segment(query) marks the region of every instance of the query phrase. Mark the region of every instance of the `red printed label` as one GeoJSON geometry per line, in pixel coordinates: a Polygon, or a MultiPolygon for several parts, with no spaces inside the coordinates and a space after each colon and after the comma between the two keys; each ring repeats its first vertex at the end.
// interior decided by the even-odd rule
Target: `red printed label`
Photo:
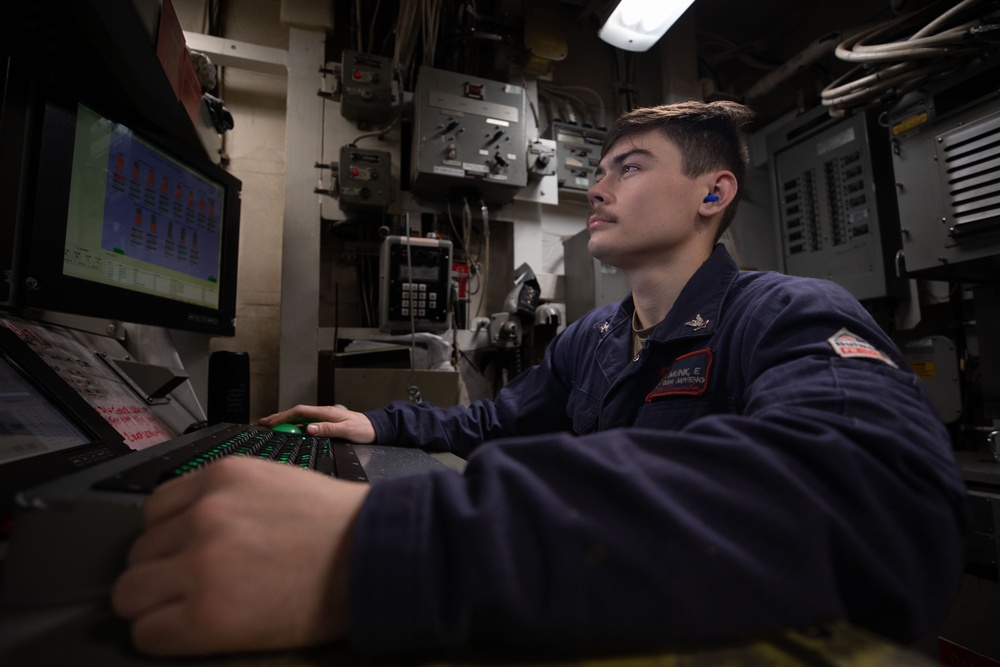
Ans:
{"type": "Polygon", "coordinates": [[[843,328],[827,340],[837,355],[846,358],[867,358],[877,360],[892,366],[896,367],[895,363],[882,352],[860,337],[843,328]]]}

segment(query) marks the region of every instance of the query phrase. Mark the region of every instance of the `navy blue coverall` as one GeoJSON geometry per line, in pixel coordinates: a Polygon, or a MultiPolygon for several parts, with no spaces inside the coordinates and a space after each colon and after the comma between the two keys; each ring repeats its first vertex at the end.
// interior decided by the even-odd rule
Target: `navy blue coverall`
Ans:
{"type": "Polygon", "coordinates": [[[948,434],[897,348],[853,297],[832,283],[765,272],[741,272],[721,244],[691,279],[637,357],[632,355],[632,301],[597,309],[573,324],[551,343],[543,362],[518,376],[494,400],[447,408],[400,402],[369,414],[379,443],[449,450],[469,459],[464,475],[451,470],[375,483],[358,517],[353,550],[351,590],[352,641],[358,650],[373,652],[461,646],[544,649],[629,650],[742,637],[841,617],[901,641],[913,640],[930,629],[944,612],[961,569],[965,515],[963,483],[953,459],[948,434]]]}

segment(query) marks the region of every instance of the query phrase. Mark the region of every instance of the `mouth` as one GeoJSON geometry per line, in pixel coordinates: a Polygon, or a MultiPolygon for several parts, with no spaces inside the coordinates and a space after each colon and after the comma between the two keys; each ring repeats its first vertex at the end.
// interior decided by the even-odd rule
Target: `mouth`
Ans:
{"type": "Polygon", "coordinates": [[[617,222],[615,217],[601,210],[595,210],[588,218],[588,229],[591,229],[600,224],[616,224],[617,222]]]}

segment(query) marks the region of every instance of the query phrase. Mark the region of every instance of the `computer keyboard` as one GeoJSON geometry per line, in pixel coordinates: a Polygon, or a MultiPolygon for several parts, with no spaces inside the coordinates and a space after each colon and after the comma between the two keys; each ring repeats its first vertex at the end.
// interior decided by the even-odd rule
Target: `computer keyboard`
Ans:
{"type": "Polygon", "coordinates": [[[281,432],[254,426],[234,425],[181,447],[177,448],[95,483],[94,489],[140,493],[149,493],[161,483],[197,470],[221,458],[229,456],[249,456],[283,463],[354,481],[367,481],[367,477],[353,449],[348,443],[327,438],[281,432]]]}

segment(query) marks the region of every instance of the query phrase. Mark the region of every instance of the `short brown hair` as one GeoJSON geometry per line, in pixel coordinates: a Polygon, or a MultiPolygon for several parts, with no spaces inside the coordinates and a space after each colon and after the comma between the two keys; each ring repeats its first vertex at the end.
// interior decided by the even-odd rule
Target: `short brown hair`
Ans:
{"type": "Polygon", "coordinates": [[[682,169],[685,176],[692,177],[720,168],[730,170],[737,180],[738,188],[736,196],[724,213],[717,237],[721,235],[734,219],[745,179],[749,156],[744,128],[754,117],[754,112],[742,104],[726,101],[704,102],[688,101],[674,104],[634,109],[618,118],[607,133],[602,149],[602,157],[620,140],[655,130],[660,132],[678,147],[682,155],[682,169]]]}

